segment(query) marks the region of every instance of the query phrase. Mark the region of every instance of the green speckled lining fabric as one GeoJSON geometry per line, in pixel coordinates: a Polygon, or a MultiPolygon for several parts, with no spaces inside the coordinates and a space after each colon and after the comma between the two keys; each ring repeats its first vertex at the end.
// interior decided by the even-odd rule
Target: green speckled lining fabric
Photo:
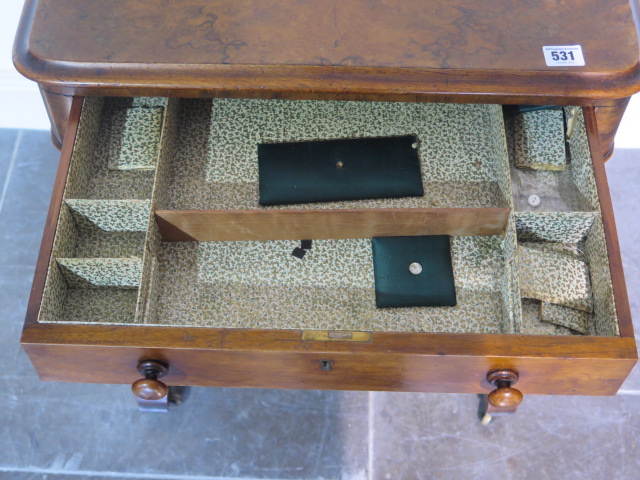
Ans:
{"type": "Polygon", "coordinates": [[[598,212],[517,212],[515,218],[519,242],[525,242],[529,241],[538,242],[554,242],[574,244],[583,240],[591,228],[595,220],[598,216],[598,212]]]}
{"type": "Polygon", "coordinates": [[[574,333],[568,328],[540,320],[540,301],[531,299],[523,298],[522,301],[522,322],[519,333],[526,335],[571,335],[574,333]]]}
{"type": "Polygon", "coordinates": [[[139,288],[142,268],[142,262],[140,258],[56,258],[69,288],[91,288],[108,287],[139,288]]]}
{"type": "Polygon", "coordinates": [[[317,240],[302,261],[290,254],[299,241],[167,243],[162,245],[158,257],[158,267],[155,320],[149,319],[147,323],[165,325],[217,326],[231,328],[335,329],[377,331],[443,331],[497,333],[502,331],[502,303],[499,280],[503,272],[503,259],[500,237],[452,237],[452,259],[458,302],[457,307],[431,307],[380,309],[375,308],[375,294],[370,240],[317,240]]]}
{"type": "Polygon", "coordinates": [[[589,313],[575,309],[541,301],[540,308],[540,320],[557,325],[565,327],[583,334],[590,334],[592,322],[592,317],[589,313]]]}
{"type": "Polygon", "coordinates": [[[574,133],[568,142],[571,160],[574,184],[586,202],[584,210],[599,210],[598,194],[592,164],[592,159],[587,134],[584,117],[582,109],[578,110],[574,133]]]}
{"type": "Polygon", "coordinates": [[[114,170],[147,170],[154,169],[157,161],[163,115],[163,107],[154,107],[139,106],[131,108],[118,109],[113,112],[108,129],[105,133],[109,136],[108,168],[114,170]]]}
{"type": "Polygon", "coordinates": [[[505,124],[512,185],[514,206],[517,211],[550,212],[598,211],[598,197],[593,174],[592,163],[584,122],[582,110],[578,111],[576,129],[572,137],[568,142],[568,148],[563,145],[563,150],[568,150],[569,154],[568,161],[565,170],[552,171],[548,170],[537,170],[530,168],[520,168],[516,166],[515,124],[517,115],[505,113],[504,120],[505,124]],[[540,204],[534,207],[528,204],[529,195],[537,195],[540,199],[540,204]]]}
{"type": "Polygon", "coordinates": [[[105,231],[126,232],[145,232],[148,226],[148,220],[151,210],[151,202],[147,200],[101,200],[67,199],[65,202],[72,212],[76,225],[91,225],[105,231]]]}
{"type": "Polygon", "coordinates": [[[510,183],[503,121],[500,107],[495,105],[460,105],[413,103],[214,99],[210,100],[183,100],[179,120],[180,125],[175,157],[171,162],[167,185],[169,192],[165,195],[160,192],[158,208],[177,209],[224,209],[297,208],[301,209],[372,208],[509,207],[511,203],[510,183]],[[425,193],[424,197],[314,203],[292,206],[259,207],[258,202],[258,176],[257,143],[378,136],[408,135],[416,135],[419,139],[419,151],[425,193]]]}
{"type": "Polygon", "coordinates": [[[73,323],[116,324],[131,324],[136,323],[136,301],[138,294],[138,289],[100,288],[102,289],[68,289],[61,315],[65,322],[73,323]]]}
{"type": "Polygon", "coordinates": [[[590,233],[584,241],[583,246],[585,256],[589,264],[590,278],[593,291],[593,299],[595,330],[595,335],[610,336],[618,336],[619,334],[616,309],[607,250],[602,219],[597,217],[590,233]]]}
{"type": "Polygon", "coordinates": [[[540,300],[581,310],[589,313],[593,311],[593,299],[588,267],[586,263],[578,258],[554,251],[528,247],[524,244],[519,244],[518,253],[520,287],[523,297],[540,300]]]}
{"type": "Polygon", "coordinates": [[[540,170],[564,170],[567,166],[565,148],[564,118],[562,109],[553,110],[543,110],[520,113],[514,115],[514,129],[515,163],[516,167],[540,170]]]}
{"type": "MultiPolygon", "coordinates": [[[[589,334],[618,335],[606,249],[583,122],[570,142],[571,159],[567,172],[529,172],[570,175],[577,200],[570,209],[563,200],[559,212],[519,211],[517,202],[503,237],[453,237],[451,250],[458,301],[457,307],[376,309],[370,240],[317,240],[302,261],[290,255],[297,242],[208,242],[162,243],[152,213],[157,208],[257,209],[257,166],[254,149],[259,141],[273,141],[409,134],[419,135],[425,197],[412,204],[415,199],[374,200],[293,206],[297,208],[450,207],[512,206],[513,154],[509,151],[499,106],[347,102],[306,102],[251,100],[194,100],[86,98],[59,220],[39,321],[120,324],[142,323],[152,325],[425,332],[506,333],[557,335],[572,334],[571,329],[540,320],[540,301],[521,298],[517,242],[542,242],[554,253],[582,255],[588,265],[594,295],[589,334]],[[118,115],[138,109],[163,111],[154,170],[110,170],[110,128],[118,115]]],[[[513,149],[512,132],[507,124],[507,140],[513,149]]]]}

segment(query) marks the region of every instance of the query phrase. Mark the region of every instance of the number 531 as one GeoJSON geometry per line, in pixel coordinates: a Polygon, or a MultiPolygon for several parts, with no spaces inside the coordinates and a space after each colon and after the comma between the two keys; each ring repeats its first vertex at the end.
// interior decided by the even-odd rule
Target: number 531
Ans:
{"type": "Polygon", "coordinates": [[[560,61],[575,60],[574,55],[572,51],[551,51],[551,56],[554,61],[560,61]]]}

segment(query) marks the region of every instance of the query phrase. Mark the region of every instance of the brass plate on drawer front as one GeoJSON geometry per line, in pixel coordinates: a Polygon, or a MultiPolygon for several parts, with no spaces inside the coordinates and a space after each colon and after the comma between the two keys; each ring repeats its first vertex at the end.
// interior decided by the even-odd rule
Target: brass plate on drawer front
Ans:
{"type": "Polygon", "coordinates": [[[372,336],[371,332],[351,331],[331,331],[310,330],[302,332],[302,341],[324,341],[347,342],[370,342],[372,336]]]}

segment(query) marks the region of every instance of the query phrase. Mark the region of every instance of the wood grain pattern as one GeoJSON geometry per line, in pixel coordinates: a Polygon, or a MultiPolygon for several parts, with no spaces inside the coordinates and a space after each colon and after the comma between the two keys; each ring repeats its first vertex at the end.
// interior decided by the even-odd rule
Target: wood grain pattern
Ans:
{"type": "Polygon", "coordinates": [[[341,210],[256,210],[250,211],[228,210],[156,210],[155,216],[165,221],[158,223],[164,241],[173,241],[297,240],[306,238],[319,239],[368,238],[376,236],[419,235],[500,235],[505,231],[510,208],[470,208],[466,209],[397,209],[341,210]]]}
{"type": "Polygon", "coordinates": [[[43,293],[56,230],[72,154],[83,102],[83,97],[77,97],[73,99],[69,121],[67,125],[68,134],[62,146],[61,157],[56,176],[49,208],[44,228],[43,236],[34,275],[26,316],[26,324],[36,323],[43,293]]]}
{"type": "Polygon", "coordinates": [[[610,102],[596,106],[595,111],[595,115],[597,121],[603,159],[606,161],[612,156],[614,148],[614,139],[626,109],[629,103],[630,97],[615,99],[610,102]]]}
{"type": "Polygon", "coordinates": [[[382,3],[362,0],[329,4],[308,0],[293,3],[282,0],[243,0],[231,3],[220,0],[171,0],[158,9],[155,3],[139,1],[27,0],[15,45],[14,63],[24,75],[42,84],[76,87],[153,88],[236,91],[254,95],[293,92],[378,95],[473,94],[538,97],[569,97],[586,99],[627,97],[639,90],[640,71],[638,42],[630,0],[590,1],[577,8],[570,2],[541,0],[534,5],[525,0],[459,0],[452,2],[413,0],[390,0],[382,3]],[[586,60],[585,67],[546,67],[541,46],[582,44],[586,60]]]}
{"type": "Polygon", "coordinates": [[[42,380],[111,383],[130,383],[139,378],[136,366],[141,358],[152,358],[170,364],[169,374],[162,380],[169,385],[234,386],[238,387],[416,391],[472,393],[487,392],[495,388],[486,381],[486,374],[492,369],[507,368],[520,372],[518,387],[524,394],[559,394],[614,395],[635,363],[637,357],[633,339],[616,337],[567,337],[453,334],[374,333],[371,342],[310,342],[301,340],[302,332],[290,330],[251,330],[130,326],[102,326],[39,324],[25,329],[23,343],[42,380]],[[321,360],[333,360],[332,371],[320,369],[321,360]]]}
{"type": "Polygon", "coordinates": [[[588,137],[600,206],[608,254],[612,282],[618,320],[620,335],[626,337],[634,337],[634,332],[620,251],[614,214],[602,153],[602,147],[599,140],[598,129],[596,114],[593,107],[587,107],[583,109],[588,137]]]}
{"type": "Polygon", "coordinates": [[[72,104],[73,96],[62,93],[56,92],[55,86],[48,89],[39,84],[40,90],[51,125],[52,140],[57,148],[61,150],[65,134],[72,104]]]}

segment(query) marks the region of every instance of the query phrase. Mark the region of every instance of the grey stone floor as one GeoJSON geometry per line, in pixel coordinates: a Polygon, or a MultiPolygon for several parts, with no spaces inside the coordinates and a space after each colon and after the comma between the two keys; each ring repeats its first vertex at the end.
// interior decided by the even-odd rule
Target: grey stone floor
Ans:
{"type": "MultiPolygon", "coordinates": [[[[127,386],[40,383],[18,343],[58,157],[45,132],[0,130],[0,379],[0,478],[17,480],[120,479],[211,479],[234,478],[286,479],[486,479],[498,477],[513,479],[640,479],[640,373],[636,369],[617,397],[527,397],[517,416],[482,427],[476,419],[477,400],[474,395],[209,389],[193,389],[187,404],[164,414],[138,413],[127,386]]],[[[636,319],[640,321],[640,225],[637,221],[640,204],[640,151],[619,150],[607,166],[613,196],[632,309],[636,319]]]]}

